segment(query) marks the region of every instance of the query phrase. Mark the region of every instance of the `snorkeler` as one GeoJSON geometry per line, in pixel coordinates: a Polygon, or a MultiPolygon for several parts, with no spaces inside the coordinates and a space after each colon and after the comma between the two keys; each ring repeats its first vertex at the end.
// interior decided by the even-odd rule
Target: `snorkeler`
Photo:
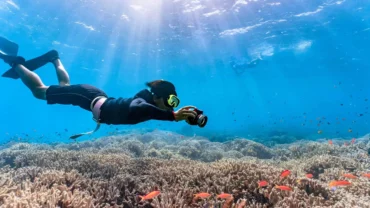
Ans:
{"type": "Polygon", "coordinates": [[[233,70],[234,70],[237,75],[241,75],[242,74],[248,69],[256,67],[262,60],[262,57],[260,56],[255,59],[249,62],[245,63],[237,63],[234,59],[230,61],[230,65],[233,70]]]}
{"type": "Polygon", "coordinates": [[[198,109],[192,106],[186,106],[174,112],[174,108],[178,107],[180,101],[177,95],[174,85],[170,82],[162,80],[157,80],[146,83],[150,90],[146,89],[140,91],[133,98],[118,98],[108,97],[105,92],[93,86],[84,84],[79,84],[71,85],[69,76],[62,63],[56,50],[52,50],[36,58],[26,61],[22,56],[17,56],[18,50],[18,45],[5,39],[0,38],[0,58],[12,67],[1,76],[14,79],[20,78],[24,84],[28,87],[36,98],[47,101],[47,104],[54,104],[75,105],[92,112],[93,118],[97,123],[95,130],[88,132],[74,135],[70,138],[75,139],[83,135],[91,134],[98,130],[101,123],[117,125],[120,124],[135,124],[153,119],[155,120],[178,121],[184,120],[191,125],[205,126],[208,118],[198,109]],[[59,85],[45,86],[39,76],[33,71],[47,64],[52,63],[55,67],[59,85]],[[17,50],[6,50],[17,47],[17,50]]]}

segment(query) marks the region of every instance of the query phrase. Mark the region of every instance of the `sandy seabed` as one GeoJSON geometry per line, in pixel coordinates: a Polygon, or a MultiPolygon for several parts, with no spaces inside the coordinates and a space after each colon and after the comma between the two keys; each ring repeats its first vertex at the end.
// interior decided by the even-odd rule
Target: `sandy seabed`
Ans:
{"type": "Polygon", "coordinates": [[[46,144],[10,143],[0,148],[0,208],[43,207],[72,207],[79,208],[102,207],[118,207],[173,208],[188,207],[211,208],[280,207],[370,207],[370,179],[362,174],[370,173],[370,162],[368,151],[370,147],[369,135],[360,138],[353,144],[347,141],[348,145],[339,139],[330,144],[326,141],[301,141],[290,144],[267,147],[262,144],[243,138],[222,143],[212,142],[203,137],[186,137],[173,133],[156,131],[145,133],[131,133],[106,137],[90,141],[65,144],[46,144]],[[350,180],[351,185],[334,189],[329,188],[329,183],[334,180],[350,180]],[[147,194],[157,189],[162,193],[153,199],[141,201],[139,196],[147,194]],[[205,199],[194,197],[194,193],[206,192],[212,195],[205,199]],[[284,191],[276,188],[277,184],[291,187],[293,191],[284,191]],[[216,196],[222,193],[233,194],[229,199],[220,199],[216,196]],[[284,170],[291,170],[291,175],[282,178],[280,173],[284,170]],[[342,175],[351,173],[357,177],[351,180],[342,175]],[[258,183],[264,180],[269,184],[265,187],[259,187],[258,183]],[[313,174],[313,178],[306,178],[307,173],[313,174]]]}

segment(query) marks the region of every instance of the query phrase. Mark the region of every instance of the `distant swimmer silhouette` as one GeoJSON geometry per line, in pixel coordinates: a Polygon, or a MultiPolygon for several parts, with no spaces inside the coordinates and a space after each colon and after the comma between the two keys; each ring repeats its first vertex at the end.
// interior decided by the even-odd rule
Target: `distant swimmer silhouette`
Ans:
{"type": "Polygon", "coordinates": [[[230,65],[231,67],[237,75],[241,75],[242,74],[248,69],[254,68],[259,65],[259,63],[263,60],[261,56],[256,57],[258,58],[251,60],[253,61],[247,62],[246,61],[238,62],[234,59],[236,58],[232,58],[231,62],[230,60],[230,65]]]}

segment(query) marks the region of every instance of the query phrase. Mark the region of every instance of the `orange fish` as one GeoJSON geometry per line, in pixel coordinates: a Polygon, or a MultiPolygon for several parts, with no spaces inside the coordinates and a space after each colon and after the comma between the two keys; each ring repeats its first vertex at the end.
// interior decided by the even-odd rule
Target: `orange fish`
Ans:
{"type": "Polygon", "coordinates": [[[329,183],[329,187],[345,186],[351,185],[351,182],[343,180],[339,181],[332,181],[329,183]]]}
{"type": "Polygon", "coordinates": [[[343,174],[344,177],[352,179],[356,179],[358,177],[352,174],[343,174]]]}
{"type": "Polygon", "coordinates": [[[311,173],[307,174],[306,173],[306,177],[311,179],[312,177],[313,179],[313,174],[309,174],[311,173]]]}
{"type": "Polygon", "coordinates": [[[286,170],[282,171],[282,172],[280,176],[281,178],[288,177],[286,176],[290,175],[291,172],[289,170],[286,170]]]}
{"type": "Polygon", "coordinates": [[[357,139],[353,138],[352,137],[351,144],[354,144],[356,140],[357,139]]]}
{"type": "Polygon", "coordinates": [[[152,192],[151,192],[148,194],[144,196],[139,196],[141,199],[141,201],[152,199],[157,196],[160,195],[160,191],[154,191],[152,192]]]}
{"type": "Polygon", "coordinates": [[[332,145],[334,143],[332,142],[334,141],[330,140],[328,141],[329,145],[332,145]]]}
{"type": "Polygon", "coordinates": [[[344,142],[344,146],[348,146],[348,143],[346,142],[344,142]]]}
{"type": "Polygon", "coordinates": [[[201,199],[207,198],[211,196],[211,194],[204,192],[200,192],[202,193],[194,194],[195,199],[196,198],[203,198],[201,199]]]}
{"type": "Polygon", "coordinates": [[[347,181],[332,181],[329,183],[329,187],[345,186],[347,186],[351,185],[351,182],[347,181]]]}
{"type": "Polygon", "coordinates": [[[268,182],[264,180],[265,181],[261,181],[258,183],[259,187],[266,187],[268,184],[268,182]]]}
{"type": "Polygon", "coordinates": [[[369,178],[370,178],[370,173],[364,173],[363,176],[369,178]]]}
{"type": "Polygon", "coordinates": [[[280,186],[276,185],[275,188],[286,191],[292,191],[292,188],[287,186],[280,186]]]}
{"type": "Polygon", "coordinates": [[[232,195],[231,194],[223,193],[221,195],[220,193],[217,197],[217,198],[226,199],[232,197],[232,195]]]}

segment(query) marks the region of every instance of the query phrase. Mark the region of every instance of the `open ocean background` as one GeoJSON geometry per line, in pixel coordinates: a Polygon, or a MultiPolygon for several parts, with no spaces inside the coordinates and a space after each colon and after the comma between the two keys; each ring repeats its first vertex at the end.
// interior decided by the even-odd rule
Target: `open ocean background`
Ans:
{"type": "MultiPolygon", "coordinates": [[[[70,74],[72,84],[87,83],[102,89],[111,97],[131,97],[145,87],[144,82],[159,79],[169,80],[176,85],[181,105],[194,105],[203,110],[210,120],[205,128],[192,127],[185,123],[151,121],[133,126],[104,126],[94,136],[78,139],[87,140],[106,135],[120,133],[133,129],[144,132],[158,129],[188,135],[203,135],[214,141],[223,141],[237,136],[264,141],[278,137],[283,139],[356,138],[369,133],[370,73],[369,67],[370,1],[330,0],[323,1],[219,0],[157,0],[153,1],[135,0],[78,0],[61,1],[39,0],[22,0],[7,1],[1,0],[0,5],[1,35],[19,44],[19,54],[29,59],[42,54],[51,49],[59,50],[62,62],[70,74]],[[240,74],[235,73],[229,62],[234,61],[242,65],[254,60],[260,56],[264,59],[255,67],[248,69],[240,74]]],[[[43,101],[35,99],[20,80],[1,78],[0,85],[2,92],[0,107],[1,126],[0,131],[0,144],[10,141],[47,142],[70,142],[69,136],[95,128],[91,113],[74,106],[48,105],[43,101]]],[[[54,67],[50,64],[36,71],[47,85],[56,84],[57,80],[54,67]]],[[[4,73],[9,67],[4,63],[0,63],[4,73]]]]}

